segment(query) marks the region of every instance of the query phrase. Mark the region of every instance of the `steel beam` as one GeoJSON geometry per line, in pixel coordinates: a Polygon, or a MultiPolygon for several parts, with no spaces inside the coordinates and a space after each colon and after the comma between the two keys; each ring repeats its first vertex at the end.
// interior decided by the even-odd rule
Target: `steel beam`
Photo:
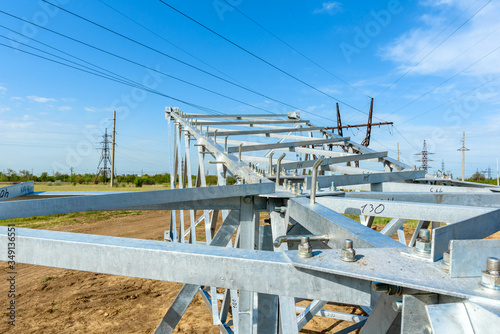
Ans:
{"type": "Polygon", "coordinates": [[[378,201],[369,199],[333,197],[318,197],[316,202],[340,213],[358,215],[365,215],[382,217],[401,218],[419,220],[425,220],[452,223],[487,213],[495,209],[488,208],[468,207],[453,205],[426,204],[394,201],[378,201]]]}
{"type": "MultiPolygon", "coordinates": [[[[342,137],[344,138],[324,139],[313,140],[290,142],[286,142],[270,144],[263,144],[247,146],[243,146],[240,151],[244,152],[255,151],[282,148],[286,148],[298,146],[315,145],[332,143],[342,141],[346,141],[350,139],[347,137],[342,137]]],[[[239,147],[228,147],[228,153],[238,152],[240,149],[239,147]]]]}
{"type": "MultiPolygon", "coordinates": [[[[386,157],[388,152],[376,152],[374,153],[361,154],[351,155],[346,155],[339,157],[324,159],[320,166],[327,166],[333,164],[343,163],[353,161],[373,159],[381,158],[386,157]]],[[[297,169],[308,168],[312,168],[316,160],[306,160],[292,163],[288,163],[282,164],[282,167],[288,170],[297,169]]]]}
{"type": "Polygon", "coordinates": [[[25,182],[8,186],[2,187],[0,189],[0,201],[4,201],[10,199],[20,196],[28,194],[32,194],[34,191],[34,181],[27,181],[29,182],[25,182]]]}
{"type": "Polygon", "coordinates": [[[118,193],[110,195],[106,194],[91,196],[84,196],[18,201],[9,201],[0,203],[0,218],[5,219],[84,211],[97,210],[109,210],[146,205],[156,205],[189,202],[199,202],[216,198],[228,198],[274,192],[274,183],[270,183],[238,185],[181,189],[176,189],[153,191],[118,193]]]}
{"type": "Polygon", "coordinates": [[[500,208],[500,194],[492,193],[422,193],[400,192],[345,192],[345,198],[363,198],[373,200],[383,200],[392,201],[411,202],[437,204],[481,207],[500,208]]]}
{"type": "MultiPolygon", "coordinates": [[[[235,130],[217,129],[217,136],[230,136],[241,135],[245,136],[250,135],[263,134],[263,135],[275,133],[301,132],[320,132],[324,131],[324,127],[302,127],[298,128],[288,127],[273,129],[257,130],[235,130]]],[[[209,132],[209,136],[213,136],[215,132],[209,132]]]]}
{"type": "MultiPolygon", "coordinates": [[[[318,177],[319,187],[329,187],[333,181],[337,187],[343,187],[353,185],[362,185],[359,187],[369,189],[372,184],[379,184],[384,185],[391,181],[411,180],[417,177],[420,177],[425,174],[425,171],[403,171],[401,172],[396,172],[374,173],[368,174],[346,175],[322,176],[318,177]]],[[[310,188],[311,178],[307,177],[307,187],[310,188]]],[[[400,183],[400,185],[406,185],[406,183],[400,183]]]]}
{"type": "MultiPolygon", "coordinates": [[[[297,270],[284,253],[196,245],[147,240],[36,230],[16,228],[16,248],[21,250],[16,256],[16,262],[60,268],[167,281],[210,286],[309,299],[325,299],[342,303],[351,303],[361,305],[370,305],[370,282],[334,275],[297,270]]],[[[7,249],[7,227],[0,227],[0,248],[7,249]]],[[[7,252],[0,252],[0,261],[8,261],[7,252]]]]}
{"type": "Polygon", "coordinates": [[[432,230],[432,241],[431,258],[433,261],[437,261],[443,257],[443,253],[448,249],[449,241],[452,240],[480,239],[484,238],[496,232],[500,231],[500,209],[499,209],[483,214],[441,227],[432,230]]]}
{"type": "Polygon", "coordinates": [[[310,205],[308,198],[289,199],[288,212],[290,216],[304,227],[316,235],[329,235],[333,237],[326,244],[332,248],[343,248],[345,243],[345,239],[351,239],[354,243],[354,247],[360,247],[362,248],[371,247],[392,248],[405,247],[399,242],[381,234],[346,217],[341,214],[318,203],[310,205]]]}

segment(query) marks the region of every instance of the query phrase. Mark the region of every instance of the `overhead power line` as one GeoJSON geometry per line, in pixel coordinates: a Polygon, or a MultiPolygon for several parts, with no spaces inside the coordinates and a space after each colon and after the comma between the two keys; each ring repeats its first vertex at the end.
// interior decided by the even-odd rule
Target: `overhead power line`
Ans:
{"type": "MultiPolygon", "coordinates": [[[[298,109],[302,111],[307,112],[307,111],[273,98],[264,94],[258,92],[252,89],[248,88],[226,79],[216,75],[184,61],[169,55],[161,51],[124,35],[113,30],[103,26],[97,23],[49,2],[44,0],[41,0],[67,13],[83,20],[98,27],[114,34],[134,43],[175,61],[208,75],[232,85],[283,105],[284,105],[293,109],[298,109]]],[[[0,10],[0,14],[1,13],[34,25],[38,27],[57,34],[61,36],[69,38],[77,42],[91,47],[97,49],[99,49],[88,44],[75,39],[65,35],[23,19],[16,16],[0,10]]]]}
{"type": "Polygon", "coordinates": [[[263,30],[286,46],[291,49],[304,58],[325,72],[329,74],[349,87],[363,95],[370,98],[370,96],[363,92],[359,89],[350,84],[315,61],[288,43],[273,33],[268,29],[247,15],[227,1],[223,0],[226,4],[263,30]]]}
{"type": "Polygon", "coordinates": [[[407,123],[415,119],[433,111],[445,105],[453,102],[465,96],[482,87],[491,82],[496,80],[500,78],[500,75],[493,77],[493,78],[474,88],[465,92],[462,94],[448,101],[428,110],[417,115],[401,123],[402,124],[407,123]]]}
{"type": "Polygon", "coordinates": [[[398,112],[403,109],[407,107],[433,91],[446,83],[457,76],[473,66],[479,62],[492,54],[500,49],[500,46],[499,46],[488,53],[468,66],[463,69],[434,87],[418,97],[409,102],[390,114],[391,115],[398,112]]]}
{"type": "Polygon", "coordinates": [[[208,67],[221,74],[232,80],[241,84],[239,81],[211,65],[195,55],[189,52],[175,44],[170,41],[163,36],[150,29],[119,10],[115,7],[109,4],[102,0],[98,0],[103,4],[115,12],[137,25],[159,38],[173,47],[188,55],[193,58],[197,60],[208,67]]]}
{"type": "MultiPolygon", "coordinates": [[[[351,108],[356,111],[368,115],[368,113],[358,108],[335,97],[319,89],[299,78],[275,65],[259,56],[236,43],[213,30],[207,26],[198,21],[169,4],[162,0],[158,0],[163,4],[193,22],[222,39],[241,50],[264,63],[278,71],[295,80],[327,97],[328,97],[351,108]]],[[[45,0],[41,0],[43,1],[49,3],[45,0]]]]}
{"type": "MultiPolygon", "coordinates": [[[[443,40],[429,52],[421,59],[411,67],[402,75],[395,80],[392,84],[385,89],[379,94],[378,93],[377,98],[381,96],[384,93],[391,88],[404,77],[410,72],[424,60],[438,48],[467,23],[474,17],[492,1],[493,0],[490,0],[480,8],[471,16],[458,27],[453,31],[443,40]]],[[[431,43],[430,41],[430,43],[420,50],[417,54],[412,57],[412,59],[417,55],[431,43]]],[[[442,32],[441,32],[437,35],[439,36],[442,32]]]]}
{"type": "MultiPolygon", "coordinates": [[[[297,110],[314,115],[314,116],[329,120],[333,120],[328,118],[294,106],[261,93],[249,88],[243,86],[221,77],[195,66],[179,59],[171,56],[161,51],[135,40],[115,31],[67,10],[51,3],[45,0],[41,0],[67,13],[99,27],[114,34],[132,42],[171,59],[213,77],[240,88],[288,107],[297,110]]],[[[90,45],[44,27],[0,10],[1,13],[23,21],[59,35],[65,37],[69,38],[77,42],[95,48],[97,48],[90,45]]]]}
{"type": "Polygon", "coordinates": [[[91,71],[68,64],[36,54],[1,43],[0,42],[0,46],[2,46],[21,52],[43,59],[68,67],[103,78],[136,88],[156,94],[165,97],[169,98],[173,100],[203,111],[209,111],[213,113],[223,114],[219,111],[202,106],[180,99],[174,97],[146,87],[142,85],[138,84],[134,85],[126,82],[122,80],[118,80],[106,75],[105,75],[91,71]]]}

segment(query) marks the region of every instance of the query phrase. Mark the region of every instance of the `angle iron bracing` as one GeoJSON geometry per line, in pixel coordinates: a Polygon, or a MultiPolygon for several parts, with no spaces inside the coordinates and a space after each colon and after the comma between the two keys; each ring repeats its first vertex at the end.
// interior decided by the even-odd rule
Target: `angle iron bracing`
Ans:
{"type": "MultiPolygon", "coordinates": [[[[500,327],[500,292],[484,276],[487,258],[499,256],[500,244],[497,239],[483,239],[500,230],[500,195],[498,188],[434,178],[388,156],[387,152],[378,152],[301,119],[298,113],[279,115],[203,115],[182,113],[179,109],[167,107],[165,114],[171,137],[171,190],[150,192],[66,192],[50,199],[56,192],[33,193],[33,183],[0,188],[0,192],[21,196],[20,188],[42,199],[0,202],[0,219],[90,210],[170,210],[171,222],[162,241],[142,240],[38,230],[18,229],[19,262],[185,283],[158,326],[155,333],[172,333],[195,295],[200,294],[221,333],[298,333],[314,316],[353,321],[345,332],[362,327],[361,333],[387,333],[393,324],[403,333],[439,332],[459,317],[462,328],[472,328],[476,334],[500,327]],[[357,316],[329,310],[326,303],[343,303],[362,307],[368,316],[357,316]],[[207,166],[216,170],[218,186],[206,187],[207,166]],[[380,233],[371,228],[376,216],[390,219],[380,233]],[[408,243],[403,228],[409,224],[417,225],[408,243]],[[360,161],[364,168],[345,166],[348,161],[360,161]],[[225,185],[228,175],[238,180],[236,185],[225,185]],[[360,223],[348,218],[345,214],[360,216],[360,223]],[[303,299],[311,301],[307,307],[295,303],[303,299]],[[261,226],[261,214],[270,216],[261,226]],[[199,236],[197,226],[203,226],[203,238],[199,236]],[[222,217],[223,224],[217,225],[217,217],[222,217]],[[275,238],[286,242],[273,244],[275,238]]],[[[0,249],[7,249],[7,229],[2,227],[0,231],[0,249]]],[[[7,260],[6,252],[0,250],[0,260],[7,260]]]]}

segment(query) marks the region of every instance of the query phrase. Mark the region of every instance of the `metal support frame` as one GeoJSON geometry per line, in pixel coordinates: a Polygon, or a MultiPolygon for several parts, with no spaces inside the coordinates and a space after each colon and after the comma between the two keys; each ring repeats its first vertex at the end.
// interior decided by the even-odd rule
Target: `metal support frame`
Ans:
{"type": "MultiPolygon", "coordinates": [[[[500,188],[431,178],[388,156],[386,152],[377,152],[301,119],[297,113],[282,115],[202,115],[181,113],[178,108],[167,107],[164,113],[169,125],[171,189],[151,192],[49,192],[33,193],[33,182],[0,188],[0,218],[4,219],[93,210],[170,210],[170,225],[164,242],[26,229],[17,229],[18,262],[185,283],[183,287],[159,324],[155,333],[172,333],[194,296],[199,292],[221,333],[298,333],[315,315],[356,322],[339,333],[346,333],[362,327],[365,333],[389,332],[395,329],[422,331],[421,324],[438,331],[442,318],[447,325],[450,318],[459,316],[462,325],[475,331],[484,329],[484,319],[497,324],[500,320],[500,303],[495,291],[479,285],[486,257],[499,255],[500,245],[496,240],[482,240],[500,229],[500,188]],[[327,302],[357,305],[370,312],[369,316],[350,315],[322,309],[327,302]],[[205,166],[209,159],[217,164],[217,186],[207,187],[205,166]],[[283,243],[276,247],[271,244],[277,237],[303,235],[300,245],[283,243]],[[417,220],[415,231],[407,246],[402,228],[409,218],[417,220]],[[379,233],[370,228],[381,216],[393,219],[379,233]],[[351,240],[355,254],[353,261],[345,262],[346,239],[351,240]],[[377,163],[378,169],[344,166],[353,161],[377,163]],[[430,240],[419,238],[419,230],[433,227],[430,240]],[[200,241],[195,227],[203,223],[205,228],[205,241],[200,241]],[[260,225],[260,212],[268,212],[270,225],[260,225]],[[312,300],[308,307],[296,306],[296,298],[312,300]],[[237,178],[237,185],[225,186],[227,175],[237,178]],[[7,200],[28,193],[36,199],[7,200]],[[297,154],[283,154],[275,161],[272,155],[279,150],[297,154]],[[360,215],[361,225],[343,214],[360,215]],[[311,189],[310,195],[298,191],[298,185],[311,189]],[[197,146],[197,162],[191,154],[191,146],[197,146]],[[448,266],[440,258],[449,249],[448,266]],[[418,247],[430,250],[426,257],[417,251],[418,247]],[[302,174],[307,167],[312,169],[313,177],[302,174]],[[192,183],[192,171],[197,172],[196,183],[192,183]],[[402,300],[402,312],[398,313],[398,300],[402,300]],[[340,192],[339,188],[364,192],[340,192]],[[228,140],[242,135],[245,140],[228,140]],[[2,199],[2,191],[10,195],[2,199]],[[398,240],[390,238],[397,232],[398,240]],[[243,157],[240,152],[252,152],[243,157]],[[233,321],[228,321],[230,309],[233,321]]],[[[7,228],[0,226],[0,249],[7,249],[8,237],[7,228]]],[[[7,260],[6,252],[0,251],[0,260],[7,260]]]]}

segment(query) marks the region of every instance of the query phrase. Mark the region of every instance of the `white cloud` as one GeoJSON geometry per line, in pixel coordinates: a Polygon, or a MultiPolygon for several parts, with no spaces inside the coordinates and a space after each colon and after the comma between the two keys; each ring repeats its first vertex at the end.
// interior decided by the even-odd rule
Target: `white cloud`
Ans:
{"type": "Polygon", "coordinates": [[[4,93],[7,89],[5,87],[1,86],[0,87],[0,93],[4,93]]]}
{"type": "Polygon", "coordinates": [[[67,111],[72,109],[72,107],[68,106],[62,106],[58,107],[58,110],[61,111],[67,111]]]}
{"type": "Polygon", "coordinates": [[[11,110],[10,109],[9,107],[0,107],[0,113],[7,111],[11,110]]]}
{"type": "Polygon", "coordinates": [[[90,112],[109,112],[113,111],[113,109],[108,107],[103,108],[93,107],[84,107],[84,110],[90,112]]]}
{"type": "Polygon", "coordinates": [[[24,99],[21,97],[12,97],[9,99],[14,100],[19,100],[19,101],[24,99]]]}
{"type": "Polygon", "coordinates": [[[399,63],[399,69],[403,74],[410,69],[412,74],[426,75],[431,74],[452,74],[464,70],[463,75],[481,75],[500,72],[500,49],[496,50],[500,36],[500,29],[498,25],[498,17],[500,13],[500,4],[492,2],[481,8],[485,3],[479,3],[472,6],[464,1],[442,1],[438,4],[434,4],[433,13],[420,16],[420,25],[409,30],[380,50],[379,55],[384,59],[399,63]],[[463,14],[454,22],[450,20],[463,12],[463,14]],[[447,13],[456,13],[456,15],[444,15],[447,13]],[[447,17],[451,18],[448,20],[442,20],[447,17]]]}
{"type": "Polygon", "coordinates": [[[326,13],[330,15],[332,15],[340,11],[341,7],[340,3],[338,2],[332,1],[328,1],[330,2],[326,2],[322,3],[322,7],[320,9],[316,9],[313,13],[315,14],[326,13]]]}
{"type": "Polygon", "coordinates": [[[33,101],[41,103],[54,102],[57,100],[53,98],[40,97],[36,96],[27,96],[28,99],[33,101]]]}

